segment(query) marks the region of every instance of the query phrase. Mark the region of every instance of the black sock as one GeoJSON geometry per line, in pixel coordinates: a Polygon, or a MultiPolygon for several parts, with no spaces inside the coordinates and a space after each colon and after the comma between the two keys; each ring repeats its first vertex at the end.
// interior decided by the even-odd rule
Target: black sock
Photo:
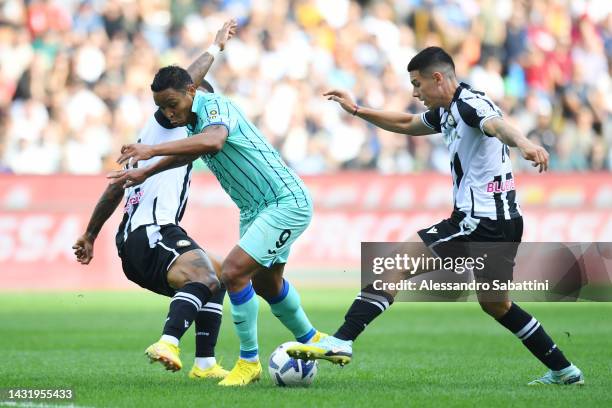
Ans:
{"type": "Polygon", "coordinates": [[[343,340],[350,340],[354,341],[361,333],[367,325],[388,308],[393,302],[393,296],[386,292],[374,289],[372,285],[368,285],[359,293],[345,316],[345,322],[333,336],[343,340]]]}
{"type": "Polygon", "coordinates": [[[191,282],[182,287],[173,297],[170,303],[169,311],[163,331],[163,335],[169,335],[180,339],[189,327],[195,318],[198,310],[210,299],[211,293],[208,287],[202,283],[196,282],[191,282]]]}
{"type": "Polygon", "coordinates": [[[195,357],[215,357],[215,349],[220,329],[222,318],[222,312],[224,297],[227,290],[222,286],[219,290],[198,312],[195,319],[196,345],[195,357]]]}
{"type": "Polygon", "coordinates": [[[522,310],[517,304],[513,303],[508,312],[497,321],[516,335],[523,343],[527,349],[545,365],[552,370],[558,371],[569,366],[570,362],[566,359],[564,355],[545,331],[538,321],[528,313],[522,310]]]}

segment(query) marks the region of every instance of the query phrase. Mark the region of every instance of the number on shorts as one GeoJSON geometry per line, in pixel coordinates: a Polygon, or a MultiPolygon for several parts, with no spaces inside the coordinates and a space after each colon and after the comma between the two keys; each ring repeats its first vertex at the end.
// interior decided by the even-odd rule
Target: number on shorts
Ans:
{"type": "MultiPolygon", "coordinates": [[[[275,244],[277,249],[281,248],[288,240],[290,238],[291,234],[291,230],[286,229],[284,230],[283,230],[275,244]]],[[[268,250],[269,255],[270,254],[276,254],[276,250],[268,250]]]]}
{"type": "Polygon", "coordinates": [[[276,243],[276,248],[281,248],[287,241],[290,237],[291,235],[291,231],[287,229],[285,229],[281,234],[279,237],[279,239],[276,243]]]}

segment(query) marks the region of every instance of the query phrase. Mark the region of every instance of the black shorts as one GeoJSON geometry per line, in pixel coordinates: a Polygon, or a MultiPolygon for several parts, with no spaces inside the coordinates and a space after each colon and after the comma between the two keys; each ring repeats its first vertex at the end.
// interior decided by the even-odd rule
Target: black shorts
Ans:
{"type": "Polygon", "coordinates": [[[122,263],[123,271],[128,279],[142,287],[159,294],[171,297],[177,292],[167,283],[167,274],[168,270],[175,260],[183,253],[196,249],[201,249],[199,245],[179,226],[171,224],[160,227],[154,226],[141,226],[128,235],[126,242],[117,247],[122,263]],[[156,227],[160,230],[153,234],[154,247],[150,248],[150,239],[146,229],[156,229],[156,227]]]}
{"type": "Polygon", "coordinates": [[[489,280],[512,280],[516,254],[522,238],[523,228],[523,221],[522,217],[505,220],[493,220],[486,218],[474,218],[458,211],[453,211],[451,217],[427,228],[418,231],[419,236],[430,250],[439,257],[470,257],[475,258],[487,254],[488,261],[484,263],[485,269],[474,269],[474,274],[477,278],[489,280]]]}

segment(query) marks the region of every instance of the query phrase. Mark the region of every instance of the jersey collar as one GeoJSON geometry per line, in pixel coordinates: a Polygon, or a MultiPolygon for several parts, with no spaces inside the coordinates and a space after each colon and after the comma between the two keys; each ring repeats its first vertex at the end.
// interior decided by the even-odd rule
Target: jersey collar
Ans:
{"type": "Polygon", "coordinates": [[[198,128],[198,124],[200,120],[198,113],[199,103],[200,105],[200,99],[204,98],[205,97],[203,92],[199,90],[196,90],[193,101],[191,111],[196,114],[196,121],[195,125],[191,126],[191,124],[187,124],[186,126],[189,131],[193,132],[198,128]]]}
{"type": "Polygon", "coordinates": [[[451,102],[451,105],[458,100],[463,89],[469,89],[472,87],[471,86],[463,82],[460,82],[454,94],[453,98],[451,102]]]}
{"type": "Polygon", "coordinates": [[[456,89],[448,109],[445,108],[445,110],[450,111],[451,108],[454,103],[458,100],[463,89],[471,89],[470,85],[467,84],[463,82],[460,82],[458,87],[456,89]]]}

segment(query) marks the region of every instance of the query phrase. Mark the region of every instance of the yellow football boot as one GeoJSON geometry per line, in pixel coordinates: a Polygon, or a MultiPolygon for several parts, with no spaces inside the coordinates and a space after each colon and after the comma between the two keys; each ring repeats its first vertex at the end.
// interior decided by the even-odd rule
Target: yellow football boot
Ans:
{"type": "Polygon", "coordinates": [[[225,370],[222,366],[217,363],[207,369],[203,369],[198,366],[194,364],[188,375],[190,379],[224,379],[229,373],[229,371],[225,370]]]}
{"type": "Polygon", "coordinates": [[[180,350],[179,347],[165,341],[160,340],[147,348],[145,352],[151,363],[160,362],[166,369],[174,372],[179,371],[182,367],[182,363],[179,357],[180,350]]]}
{"type": "Polygon", "coordinates": [[[286,353],[294,359],[311,360],[324,359],[336,364],[343,366],[351,362],[352,356],[352,342],[338,339],[332,336],[321,336],[320,340],[316,342],[310,342],[306,344],[301,344],[289,347],[286,353]]]}
{"type": "Polygon", "coordinates": [[[217,383],[222,386],[244,386],[257,381],[260,379],[262,371],[262,367],[259,361],[251,362],[239,358],[235,366],[221,382],[217,383]]]}
{"type": "Polygon", "coordinates": [[[323,338],[328,337],[328,334],[318,331],[317,330],[315,334],[306,344],[316,343],[323,339],[323,338]]]}

